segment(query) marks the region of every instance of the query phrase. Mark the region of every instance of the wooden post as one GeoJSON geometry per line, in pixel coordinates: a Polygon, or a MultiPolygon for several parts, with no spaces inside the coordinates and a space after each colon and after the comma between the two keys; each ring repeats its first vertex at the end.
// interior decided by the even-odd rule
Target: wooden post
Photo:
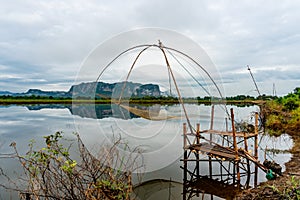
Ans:
{"type": "Polygon", "coordinates": [[[196,125],[197,130],[196,128],[196,132],[197,140],[196,139],[197,143],[195,144],[200,144],[200,125],[198,122],[196,125]]]}
{"type": "Polygon", "coordinates": [[[184,157],[184,164],[183,169],[184,167],[183,182],[183,200],[186,200],[187,186],[187,161],[188,157],[186,146],[187,148],[187,127],[185,122],[183,125],[183,141],[184,157]]]}
{"type": "Polygon", "coordinates": [[[230,111],[231,111],[231,115],[232,129],[233,137],[234,147],[236,160],[235,161],[236,165],[237,179],[239,185],[240,182],[240,178],[239,165],[239,161],[238,150],[236,138],[235,126],[234,121],[234,115],[233,108],[231,108],[230,111]]]}
{"type": "MultiPolygon", "coordinates": [[[[200,176],[200,170],[199,155],[199,151],[197,151],[196,154],[196,178],[197,180],[200,176]]],[[[199,145],[200,143],[200,125],[198,122],[196,125],[196,144],[199,145]]],[[[197,188],[196,192],[196,196],[199,197],[199,191],[197,188]]]]}
{"type": "MultiPolygon", "coordinates": [[[[255,116],[255,130],[254,128],[255,134],[255,139],[254,143],[255,141],[254,148],[255,148],[254,151],[254,156],[256,159],[257,161],[258,159],[258,114],[256,111],[255,116]]],[[[258,181],[258,167],[259,166],[255,165],[255,174],[254,185],[256,188],[258,181]]]]}
{"type": "Polygon", "coordinates": [[[211,117],[210,130],[214,129],[213,128],[214,122],[214,105],[212,105],[211,110],[211,117]]]}
{"type": "MultiPolygon", "coordinates": [[[[211,117],[210,130],[213,130],[214,120],[214,105],[212,105],[211,110],[211,117]]],[[[212,178],[212,159],[213,158],[209,157],[209,170],[210,178],[212,178]]],[[[210,133],[210,144],[212,144],[212,133],[210,133]]]]}
{"type": "MultiPolygon", "coordinates": [[[[199,151],[197,151],[196,154],[196,161],[197,159],[196,164],[196,171],[197,177],[198,179],[200,174],[200,170],[199,167],[200,169],[199,160],[199,151]]],[[[196,135],[197,139],[196,140],[196,144],[199,145],[200,143],[200,125],[201,124],[197,123],[196,135]]]]}
{"type": "MultiPolygon", "coordinates": [[[[247,160],[247,173],[246,188],[250,187],[249,186],[251,173],[250,162],[248,158],[247,160]]],[[[246,132],[244,132],[244,139],[245,151],[248,152],[248,139],[246,135],[246,132]]]]}

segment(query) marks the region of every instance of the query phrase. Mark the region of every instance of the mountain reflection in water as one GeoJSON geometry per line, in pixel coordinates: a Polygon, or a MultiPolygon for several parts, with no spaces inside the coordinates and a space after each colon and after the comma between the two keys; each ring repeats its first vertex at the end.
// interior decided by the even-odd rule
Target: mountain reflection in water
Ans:
{"type": "MultiPolygon", "coordinates": [[[[100,119],[112,117],[116,118],[125,119],[137,118],[141,117],[130,112],[126,109],[116,104],[61,104],[36,104],[34,105],[28,105],[26,106],[28,110],[54,109],[68,109],[72,115],[81,116],[79,117],[85,118],[100,119]]],[[[149,106],[137,105],[130,105],[130,107],[143,111],[151,113],[151,116],[154,117],[159,115],[161,109],[161,105],[157,104],[149,106]]]]}
{"type": "MultiPolygon", "coordinates": [[[[114,104],[99,104],[95,105],[83,104],[41,104],[39,105],[15,106],[16,105],[0,107],[1,131],[0,149],[2,153],[9,153],[11,149],[9,145],[13,140],[18,144],[21,153],[25,154],[27,151],[27,144],[32,138],[36,139],[38,145],[42,143],[44,135],[56,131],[63,131],[68,136],[75,131],[80,131],[85,143],[93,147],[94,143],[101,143],[104,137],[99,133],[103,128],[105,136],[110,136],[111,126],[117,124],[115,130],[122,128],[132,134],[127,136],[130,145],[142,145],[145,150],[144,156],[148,168],[153,166],[161,168],[143,173],[141,182],[138,178],[133,177],[134,188],[133,191],[137,199],[147,200],[162,199],[183,199],[183,170],[179,167],[184,164],[180,160],[182,157],[182,139],[181,133],[182,123],[181,119],[167,120],[164,122],[150,122],[137,116],[122,108],[114,104]],[[163,148],[168,141],[175,141],[170,147],[170,152],[163,148]],[[101,128],[100,130],[97,121],[93,119],[101,119],[101,128]],[[161,134],[151,135],[155,130],[161,131],[161,134]],[[162,125],[164,129],[159,128],[153,129],[157,125],[162,125]],[[158,156],[150,157],[151,153],[157,153],[158,156]],[[74,124],[74,118],[80,119],[74,124]],[[121,120],[115,120],[112,118],[118,118],[121,120]],[[163,162],[168,163],[165,167],[163,162]],[[177,133],[178,137],[174,137],[177,133]],[[145,129],[145,131],[138,131],[145,129]]],[[[223,184],[222,179],[216,175],[220,174],[218,165],[212,171],[212,178],[209,176],[201,176],[198,180],[194,179],[188,183],[191,189],[192,199],[218,199],[231,198],[231,192],[233,196],[238,192],[232,185],[230,181],[223,184]]],[[[264,160],[264,149],[274,149],[268,158],[274,160],[279,163],[284,167],[284,163],[290,159],[291,155],[285,152],[292,146],[293,141],[287,134],[277,138],[270,137],[266,135],[260,135],[260,139],[259,160],[264,160]]],[[[164,111],[173,116],[181,116],[180,105],[129,105],[137,108],[147,110],[151,110],[151,114],[157,113],[157,115],[162,114],[164,111]]],[[[191,115],[200,113],[200,118],[203,129],[208,126],[210,119],[208,115],[210,111],[210,107],[199,105],[189,104],[186,107],[191,115]]],[[[258,109],[256,107],[244,108],[233,107],[237,110],[237,115],[239,119],[243,119],[251,112],[258,109]]],[[[0,158],[0,165],[9,172],[13,173],[12,168],[17,172],[18,163],[9,162],[0,158]]],[[[201,166],[201,175],[209,171],[207,162],[203,162],[201,166]]],[[[4,190],[0,188],[0,199],[9,199],[11,194],[6,194],[4,190]]],[[[266,181],[265,173],[259,171],[259,182],[266,181]]],[[[223,118],[215,121],[215,126],[223,127],[223,118]]],[[[199,117],[191,117],[192,123],[195,124],[199,121],[199,117]]],[[[253,178],[251,178],[250,185],[253,185],[253,178]]],[[[0,178],[2,184],[4,180],[0,178]]]]}

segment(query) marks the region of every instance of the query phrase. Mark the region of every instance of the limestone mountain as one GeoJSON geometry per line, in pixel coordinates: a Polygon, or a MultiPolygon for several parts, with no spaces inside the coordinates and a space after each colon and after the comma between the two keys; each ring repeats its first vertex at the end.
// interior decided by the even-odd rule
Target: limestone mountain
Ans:
{"type": "Polygon", "coordinates": [[[0,95],[19,96],[34,96],[60,98],[73,98],[71,97],[77,98],[81,97],[86,98],[94,98],[101,99],[114,98],[118,98],[122,92],[122,98],[137,97],[143,97],[147,96],[160,97],[161,93],[159,86],[155,84],[145,84],[129,82],[110,83],[100,82],[89,82],[85,83],[81,83],[76,85],[72,85],[68,91],[45,91],[38,89],[30,89],[24,93],[12,93],[7,91],[0,93],[0,95]]]}

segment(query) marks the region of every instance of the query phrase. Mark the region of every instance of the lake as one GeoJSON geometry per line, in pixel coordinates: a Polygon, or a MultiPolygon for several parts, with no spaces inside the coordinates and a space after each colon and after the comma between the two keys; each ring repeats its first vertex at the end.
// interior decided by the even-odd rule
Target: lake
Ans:
{"type": "MultiPolygon", "coordinates": [[[[27,145],[31,139],[36,140],[37,147],[43,143],[43,136],[55,133],[57,131],[62,131],[67,138],[74,138],[72,133],[77,132],[89,149],[96,151],[101,145],[113,143],[113,138],[120,136],[132,149],[139,148],[142,152],[143,168],[139,170],[143,175],[133,177],[135,186],[136,199],[182,199],[182,190],[183,170],[179,167],[182,166],[183,151],[182,124],[186,122],[185,113],[180,105],[154,105],[150,106],[132,105],[134,108],[131,112],[116,105],[54,105],[0,106],[0,123],[1,127],[0,132],[0,151],[2,155],[11,153],[12,149],[8,146],[13,142],[17,142],[17,147],[21,154],[25,154],[28,149],[27,145]],[[147,115],[142,110],[147,110],[147,115]]],[[[290,137],[286,135],[276,138],[264,135],[260,135],[259,142],[259,160],[263,162],[265,148],[270,149],[267,154],[267,158],[278,162],[284,168],[284,163],[290,160],[291,154],[284,152],[292,147],[292,141],[290,137]]],[[[201,125],[201,130],[209,129],[210,125],[210,120],[211,106],[189,104],[185,104],[185,108],[191,124],[194,128],[199,121],[201,125]]],[[[253,124],[253,112],[260,111],[257,106],[244,107],[226,106],[234,109],[236,121],[246,121],[253,124]]],[[[4,169],[6,173],[12,177],[18,177],[21,169],[18,162],[11,159],[4,158],[0,158],[0,167],[4,169]]],[[[226,114],[224,105],[216,106],[214,122],[214,129],[220,130],[224,130],[226,125],[225,120],[226,114]]],[[[17,199],[16,193],[11,193],[1,189],[0,199],[17,199]]],[[[258,178],[259,182],[266,181],[265,173],[259,170],[258,178]]],[[[202,197],[205,199],[223,199],[213,194],[207,194],[202,197]]],[[[214,142],[220,143],[220,137],[213,135],[214,142]]],[[[201,168],[204,172],[208,170],[205,163],[201,168]]],[[[250,179],[250,186],[253,185],[253,179],[250,179]]],[[[4,183],[4,179],[0,177],[0,181],[4,183]]],[[[123,151],[125,155],[130,152],[123,151]]]]}

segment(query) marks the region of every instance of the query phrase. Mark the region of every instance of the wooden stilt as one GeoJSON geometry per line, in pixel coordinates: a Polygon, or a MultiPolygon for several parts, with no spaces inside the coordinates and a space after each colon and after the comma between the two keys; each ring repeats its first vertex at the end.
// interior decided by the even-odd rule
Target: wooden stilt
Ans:
{"type": "MultiPolygon", "coordinates": [[[[258,114],[256,111],[255,116],[255,131],[254,129],[255,135],[255,139],[254,143],[255,141],[254,148],[254,156],[256,159],[257,161],[258,157],[258,114]]],[[[255,171],[254,186],[256,187],[258,183],[258,167],[259,166],[255,165],[255,171]]]]}
{"type": "MultiPolygon", "coordinates": [[[[196,168],[197,179],[199,177],[200,173],[199,158],[199,151],[197,151],[196,156],[196,161],[197,159],[196,165],[197,170],[196,168]]],[[[196,138],[196,144],[198,144],[199,146],[200,142],[200,125],[198,122],[197,126],[196,133],[197,140],[196,138]]]]}
{"type": "Polygon", "coordinates": [[[231,117],[232,127],[233,139],[234,143],[235,157],[236,170],[237,174],[237,179],[239,185],[240,179],[239,164],[238,145],[237,147],[236,134],[235,130],[234,115],[233,108],[230,109],[231,113],[231,117]]]}
{"type": "Polygon", "coordinates": [[[214,105],[212,105],[211,110],[211,119],[210,126],[210,130],[213,130],[214,120],[214,105]]]}
{"type": "MultiPolygon", "coordinates": [[[[200,178],[200,170],[199,155],[199,151],[197,151],[196,154],[196,177],[197,179],[200,178]]],[[[196,125],[196,144],[199,145],[200,143],[200,125],[198,122],[196,125]]],[[[199,197],[199,191],[197,188],[196,192],[196,196],[199,197]]]]}
{"type": "MultiPolygon", "coordinates": [[[[245,160],[247,161],[247,176],[246,185],[249,185],[250,181],[251,171],[250,167],[250,163],[249,159],[245,160]]],[[[244,143],[245,147],[244,147],[246,152],[248,152],[248,137],[247,139],[246,134],[244,131],[244,143]]]]}
{"type": "MultiPolygon", "coordinates": [[[[217,181],[226,185],[228,182],[237,189],[241,187],[241,183],[245,183],[243,177],[247,175],[246,185],[243,184],[242,188],[247,187],[250,182],[250,178],[252,174],[250,166],[251,162],[255,163],[255,186],[257,186],[257,175],[258,167],[265,171],[265,167],[257,161],[258,151],[258,115],[255,120],[255,131],[250,133],[240,131],[236,132],[233,109],[231,109],[231,118],[225,118],[226,126],[226,132],[222,131],[214,130],[214,106],[212,106],[211,113],[210,126],[208,130],[201,130],[200,123],[197,123],[193,133],[188,130],[189,127],[187,123],[183,123],[183,144],[184,148],[183,171],[183,200],[189,200],[195,197],[201,198],[200,191],[203,192],[202,184],[203,177],[209,178],[206,180],[214,182],[217,181]],[[254,155],[252,155],[248,152],[250,147],[248,139],[255,136],[254,155]],[[208,163],[208,171],[204,170],[206,174],[202,175],[201,166],[201,162],[208,163]],[[213,142],[213,134],[217,134],[223,137],[222,141],[213,142]],[[208,158],[203,159],[199,158],[201,153],[208,155],[208,158]],[[230,123],[228,119],[231,119],[231,123],[232,131],[227,123],[230,123]],[[220,166],[220,172],[212,171],[218,169],[218,163],[220,166]],[[241,162],[241,159],[246,160],[245,162],[241,162]],[[204,135],[210,138],[203,138],[204,135]]],[[[208,192],[207,194],[211,194],[211,198],[213,198],[213,194],[208,192]]],[[[204,187],[206,192],[210,190],[204,187]]]]}
{"type": "Polygon", "coordinates": [[[184,170],[183,179],[183,200],[186,200],[187,188],[186,189],[187,185],[187,172],[188,174],[187,167],[187,162],[188,156],[186,146],[187,148],[187,127],[185,122],[183,125],[183,138],[184,154],[184,159],[183,163],[184,167],[183,165],[184,170]]]}
{"type": "MultiPolygon", "coordinates": [[[[211,110],[211,119],[210,126],[210,130],[213,130],[214,120],[214,105],[212,105],[211,110]]],[[[213,158],[209,157],[209,173],[211,179],[212,177],[212,159],[213,158]]],[[[212,135],[210,132],[210,139],[209,141],[211,145],[212,143],[212,138],[213,140],[212,135]]]]}

